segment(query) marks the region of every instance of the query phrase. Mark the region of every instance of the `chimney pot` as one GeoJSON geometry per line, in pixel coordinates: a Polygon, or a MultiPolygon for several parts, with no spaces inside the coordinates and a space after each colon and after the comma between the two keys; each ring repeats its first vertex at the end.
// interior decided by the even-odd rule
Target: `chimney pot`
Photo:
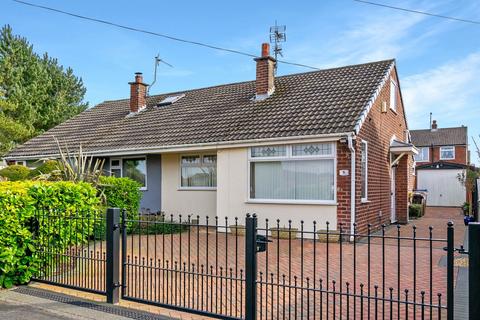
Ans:
{"type": "Polygon", "coordinates": [[[430,129],[434,130],[437,130],[438,127],[437,122],[438,121],[434,120],[432,122],[432,128],[430,129]]]}
{"type": "Polygon", "coordinates": [[[261,56],[264,57],[268,57],[270,54],[270,45],[267,43],[262,43],[262,49],[261,56]]]}

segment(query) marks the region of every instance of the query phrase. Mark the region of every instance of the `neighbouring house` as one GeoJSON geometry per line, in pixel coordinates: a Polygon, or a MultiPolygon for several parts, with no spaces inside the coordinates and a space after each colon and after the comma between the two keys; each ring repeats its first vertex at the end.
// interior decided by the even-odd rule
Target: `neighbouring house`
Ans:
{"type": "Polygon", "coordinates": [[[321,230],[329,220],[332,230],[341,226],[348,231],[356,221],[360,231],[365,231],[369,223],[376,227],[383,223],[408,221],[408,188],[413,184],[413,156],[417,151],[410,141],[395,60],[389,60],[275,77],[275,59],[270,56],[268,44],[262,44],[262,56],[256,58],[256,80],[151,96],[140,72],[130,84],[130,99],[103,102],[11,151],[6,158],[11,161],[22,161],[59,156],[54,137],[73,150],[80,144],[88,154],[106,159],[108,173],[113,175],[130,177],[142,183],[143,198],[141,205],[144,211],[156,212],[160,210],[168,214],[217,216],[222,224],[224,217],[238,217],[241,225],[246,213],[257,213],[261,221],[281,219],[282,227],[291,219],[294,226],[298,226],[302,220],[310,224],[314,219],[321,230]]]}
{"type": "Polygon", "coordinates": [[[415,155],[416,167],[416,189],[423,190],[427,190],[428,194],[427,199],[427,205],[432,206],[449,206],[458,207],[462,206],[466,199],[466,190],[459,180],[457,176],[464,174],[469,164],[469,156],[467,127],[463,126],[459,127],[443,128],[439,128],[436,120],[433,120],[430,129],[415,130],[410,130],[412,142],[418,149],[419,153],[415,155]]]}

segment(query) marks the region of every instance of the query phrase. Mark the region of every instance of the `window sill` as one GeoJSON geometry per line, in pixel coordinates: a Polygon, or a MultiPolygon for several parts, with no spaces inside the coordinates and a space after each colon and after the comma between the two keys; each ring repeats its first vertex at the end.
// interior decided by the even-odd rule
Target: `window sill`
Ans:
{"type": "Polygon", "coordinates": [[[217,191],[217,188],[205,187],[181,187],[177,188],[177,191],[217,191]]]}
{"type": "Polygon", "coordinates": [[[438,160],[444,160],[442,161],[449,160],[455,160],[455,158],[441,158],[438,160]]]}
{"type": "Polygon", "coordinates": [[[147,187],[142,187],[138,189],[141,191],[148,191],[147,187]]]}
{"type": "Polygon", "coordinates": [[[398,115],[398,113],[396,109],[390,107],[390,110],[396,115],[398,115]]]}
{"type": "Polygon", "coordinates": [[[367,199],[361,199],[361,203],[363,204],[367,204],[373,202],[367,199]]]}
{"type": "Polygon", "coordinates": [[[276,204],[297,205],[337,205],[337,202],[332,200],[319,201],[311,200],[285,200],[263,199],[249,199],[244,203],[259,204],[276,204]]]}

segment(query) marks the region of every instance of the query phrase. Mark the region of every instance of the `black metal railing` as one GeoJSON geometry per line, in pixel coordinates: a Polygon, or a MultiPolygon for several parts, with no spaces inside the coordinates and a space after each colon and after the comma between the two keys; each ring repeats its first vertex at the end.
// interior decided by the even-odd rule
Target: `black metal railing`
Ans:
{"type": "Polygon", "coordinates": [[[91,213],[38,212],[35,216],[36,253],[42,262],[35,279],[53,284],[104,294],[109,302],[116,303],[118,298],[226,319],[453,319],[454,257],[454,231],[452,222],[440,230],[418,228],[414,226],[355,226],[335,226],[325,223],[260,219],[253,215],[238,219],[211,217],[150,215],[131,220],[120,209],[108,209],[106,217],[91,213]]]}
{"type": "Polygon", "coordinates": [[[453,309],[453,277],[453,223],[446,226],[446,238],[433,238],[433,228],[429,228],[426,236],[418,236],[416,227],[387,226],[383,225],[375,233],[369,224],[365,233],[359,233],[355,224],[351,233],[340,226],[339,230],[332,230],[327,222],[323,230],[319,230],[315,221],[308,226],[303,222],[294,228],[291,221],[287,221],[286,227],[279,227],[283,224],[279,219],[273,223],[265,219],[260,227],[255,230],[272,242],[263,253],[257,253],[258,269],[257,287],[258,291],[257,314],[260,319],[371,319],[436,319],[447,318],[449,308],[453,309]],[[443,251],[446,245],[449,249],[449,255],[443,251]],[[442,265],[437,265],[443,258],[447,258],[442,265]]]}
{"type": "Polygon", "coordinates": [[[224,318],[241,319],[244,315],[244,300],[245,280],[243,268],[245,243],[241,234],[244,227],[238,225],[238,220],[231,226],[226,218],[222,222],[216,217],[212,218],[195,216],[143,216],[140,220],[123,219],[125,225],[131,225],[130,230],[123,228],[122,237],[122,275],[123,281],[122,298],[129,300],[173,308],[206,315],[212,315],[224,318]]]}
{"type": "Polygon", "coordinates": [[[88,211],[68,210],[40,210],[35,212],[32,225],[35,242],[35,251],[33,255],[38,262],[38,269],[33,278],[36,281],[48,283],[101,294],[106,294],[106,280],[105,276],[106,254],[107,250],[105,242],[106,224],[105,215],[94,210],[88,211]]]}

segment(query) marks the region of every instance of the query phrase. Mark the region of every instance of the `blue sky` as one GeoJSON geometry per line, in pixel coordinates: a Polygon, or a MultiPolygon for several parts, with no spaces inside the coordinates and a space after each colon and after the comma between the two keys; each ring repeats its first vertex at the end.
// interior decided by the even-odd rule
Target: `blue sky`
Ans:
{"type": "MultiPolygon", "coordinates": [[[[479,137],[480,131],[480,26],[367,5],[348,0],[301,1],[141,1],[64,1],[30,0],[35,3],[153,31],[258,54],[261,42],[268,41],[268,28],[276,21],[287,26],[288,41],[284,44],[284,59],[322,68],[360,63],[389,58],[396,58],[410,130],[429,126],[429,111],[440,127],[465,125],[469,126],[469,136],[479,137]]],[[[81,20],[25,6],[4,0],[0,14],[0,24],[10,24],[15,32],[28,38],[37,52],[47,52],[66,66],[72,67],[76,75],[81,76],[87,88],[86,99],[92,106],[102,101],[129,97],[128,84],[136,71],[144,72],[146,82],[151,82],[153,77],[153,58],[158,53],[175,68],[161,65],[156,85],[151,90],[152,94],[254,79],[255,65],[251,58],[212,50],[81,20]]],[[[480,2],[473,0],[430,1],[378,0],[383,3],[468,19],[480,19],[480,2]]],[[[279,75],[309,71],[304,68],[279,65],[279,75]]],[[[473,162],[480,164],[470,137],[473,162]]]]}

